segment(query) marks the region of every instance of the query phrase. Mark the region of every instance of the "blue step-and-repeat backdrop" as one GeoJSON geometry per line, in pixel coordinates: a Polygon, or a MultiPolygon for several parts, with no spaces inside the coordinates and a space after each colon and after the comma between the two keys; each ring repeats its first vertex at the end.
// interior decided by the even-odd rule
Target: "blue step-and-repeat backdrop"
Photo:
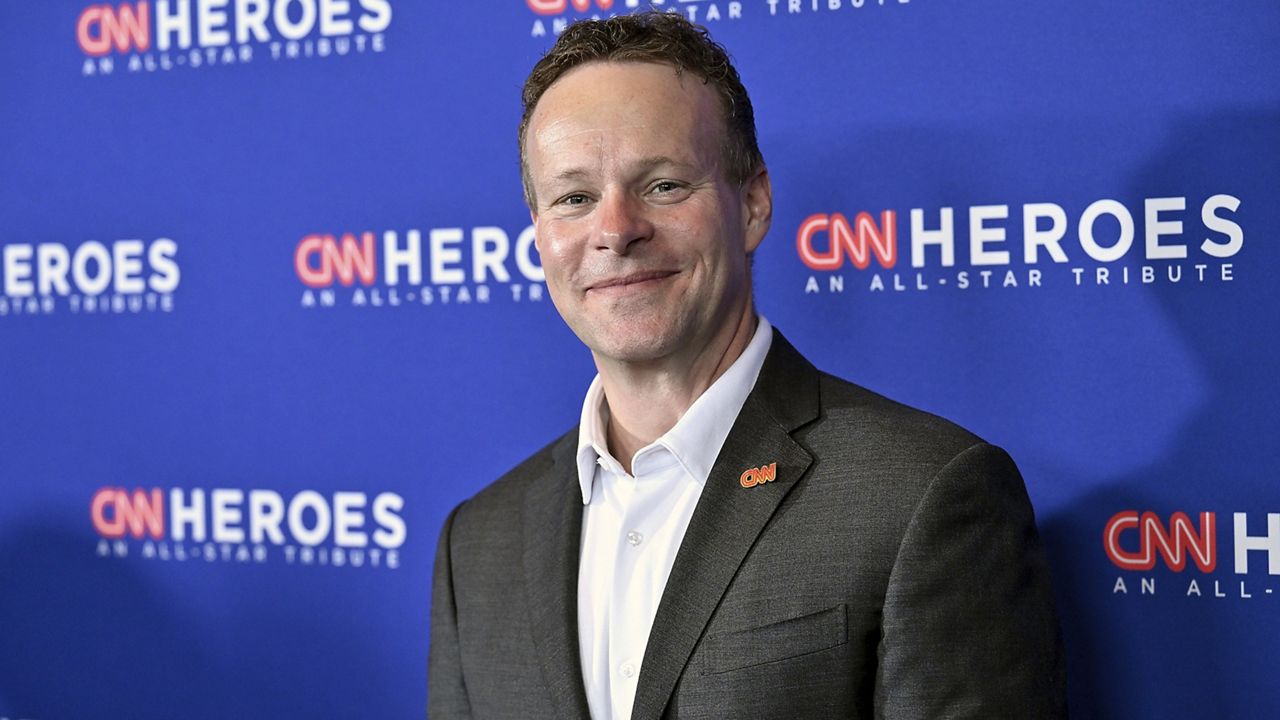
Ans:
{"type": "MultiPolygon", "coordinates": [[[[424,713],[430,571],[438,530],[449,509],[574,423],[593,366],[549,302],[519,185],[515,134],[523,76],[569,21],[633,8],[635,0],[143,0],[102,3],[62,0],[0,4],[0,615],[0,718],[412,718],[424,713]]],[[[1280,717],[1274,666],[1280,631],[1280,135],[1280,6],[1268,0],[1159,2],[979,0],[669,0],[662,6],[706,24],[734,56],[752,94],[777,200],[773,229],[755,260],[759,309],[821,368],[959,422],[1010,450],[1024,472],[1050,555],[1067,648],[1072,715],[1083,718],[1280,717]]]]}

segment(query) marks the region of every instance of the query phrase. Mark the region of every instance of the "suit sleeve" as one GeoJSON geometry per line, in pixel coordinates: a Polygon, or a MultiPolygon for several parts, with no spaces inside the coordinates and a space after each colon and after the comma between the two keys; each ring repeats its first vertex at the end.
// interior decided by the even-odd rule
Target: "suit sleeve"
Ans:
{"type": "Polygon", "coordinates": [[[428,673],[427,717],[433,720],[449,720],[472,718],[462,671],[451,553],[451,533],[454,519],[462,505],[451,512],[442,528],[434,563],[432,599],[431,604],[428,673]]]}
{"type": "Polygon", "coordinates": [[[907,528],[891,575],[884,604],[875,701],[877,718],[1066,718],[1065,675],[1060,631],[1053,605],[1048,569],[1023,481],[1013,461],[999,448],[980,442],[954,457],[930,483],[907,528]]]}

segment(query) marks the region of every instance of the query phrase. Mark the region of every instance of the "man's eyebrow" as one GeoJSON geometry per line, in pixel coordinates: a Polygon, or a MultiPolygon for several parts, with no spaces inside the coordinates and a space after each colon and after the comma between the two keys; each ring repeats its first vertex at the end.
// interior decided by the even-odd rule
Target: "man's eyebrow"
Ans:
{"type": "Polygon", "coordinates": [[[589,173],[585,169],[577,168],[572,168],[563,170],[555,174],[552,179],[557,180],[575,180],[588,177],[589,173]]]}

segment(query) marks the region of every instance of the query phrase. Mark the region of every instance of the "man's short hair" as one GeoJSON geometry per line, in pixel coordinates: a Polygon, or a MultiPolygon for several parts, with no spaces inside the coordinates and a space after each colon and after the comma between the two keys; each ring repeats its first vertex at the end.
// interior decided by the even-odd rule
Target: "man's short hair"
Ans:
{"type": "Polygon", "coordinates": [[[720,99],[726,132],[722,158],[723,170],[730,181],[742,185],[764,162],[758,147],[752,105],[738,74],[724,48],[711,39],[706,29],[690,22],[679,14],[648,10],[643,13],[620,15],[603,20],[584,20],[569,25],[544,57],[534,66],[522,89],[523,113],[519,129],[521,173],[526,201],[532,209],[535,205],[526,156],[526,134],[530,119],[539,100],[552,84],[573,68],[592,62],[645,62],[671,65],[678,75],[687,70],[711,86],[720,99]]]}

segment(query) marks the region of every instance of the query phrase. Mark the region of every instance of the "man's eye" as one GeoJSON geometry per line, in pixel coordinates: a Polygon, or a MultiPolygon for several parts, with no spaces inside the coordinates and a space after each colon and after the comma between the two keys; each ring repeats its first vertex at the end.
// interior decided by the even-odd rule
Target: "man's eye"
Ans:
{"type": "Polygon", "coordinates": [[[575,193],[562,197],[558,204],[574,206],[584,204],[590,200],[585,194],[575,193]]]}
{"type": "Polygon", "coordinates": [[[676,191],[680,189],[681,185],[673,181],[660,181],[655,183],[652,189],[654,193],[668,193],[676,191]]]}

